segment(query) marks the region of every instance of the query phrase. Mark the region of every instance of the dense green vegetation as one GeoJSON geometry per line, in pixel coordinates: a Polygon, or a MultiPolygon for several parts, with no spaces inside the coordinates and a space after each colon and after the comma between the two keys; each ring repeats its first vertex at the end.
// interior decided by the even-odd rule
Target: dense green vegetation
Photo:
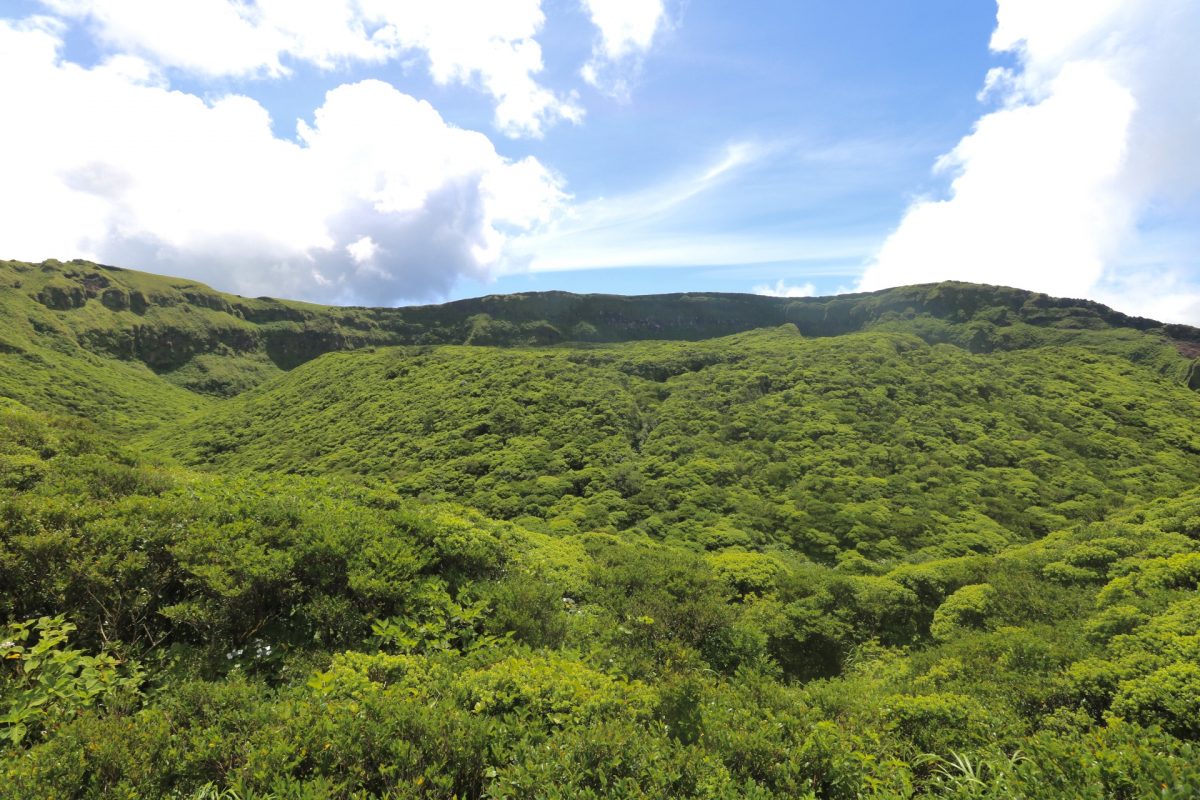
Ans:
{"type": "Polygon", "coordinates": [[[525,350],[449,347],[428,351],[397,349],[330,356],[299,368],[288,376],[154,434],[161,447],[191,463],[258,471],[379,476],[400,493],[434,500],[453,500],[548,533],[634,532],[703,549],[781,547],[827,564],[851,550],[868,559],[901,559],[916,552],[986,552],[1061,528],[1072,520],[1095,520],[1132,498],[1148,499],[1192,487],[1200,470],[1196,393],[1118,357],[1077,347],[1041,348],[980,356],[899,333],[866,333],[807,340],[792,328],[760,331],[696,344],[648,343],[580,349],[525,350]]]}
{"type": "Polygon", "coordinates": [[[18,798],[432,798],[723,797],[1193,798],[1200,790],[1200,401],[1192,362],[1200,332],[1126,318],[1100,307],[988,287],[945,285],[802,303],[736,296],[633,298],[512,297],[422,309],[334,309],[221,295],[194,284],[89,264],[0,265],[0,673],[0,796],[18,798]]]}
{"type": "Polygon", "coordinates": [[[6,324],[0,334],[0,356],[46,347],[74,355],[89,353],[145,366],[172,384],[206,395],[231,396],[325,353],[377,345],[427,345],[456,344],[524,346],[640,340],[699,340],[790,323],[806,336],[833,336],[868,329],[895,329],[916,334],[930,342],[949,341],[976,352],[1095,341],[1097,332],[1105,332],[1110,347],[1121,334],[1129,356],[1155,361],[1161,369],[1176,373],[1187,368],[1164,343],[1200,356],[1200,330],[1122,315],[1096,303],[1052,298],[1018,290],[950,283],[831,298],[784,299],[734,294],[685,294],[632,297],[551,292],[487,297],[434,306],[395,308],[332,308],[266,298],[249,299],[217,292],[202,284],[79,261],[35,264],[0,260],[0,302],[6,324]],[[1134,332],[1150,332],[1150,337],[1128,336],[1134,332]]]}

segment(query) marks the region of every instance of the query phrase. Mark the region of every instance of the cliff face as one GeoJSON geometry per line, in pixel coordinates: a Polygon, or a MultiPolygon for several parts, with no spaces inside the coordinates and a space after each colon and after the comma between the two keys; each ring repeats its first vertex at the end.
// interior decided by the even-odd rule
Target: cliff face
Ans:
{"type": "MultiPolygon", "coordinates": [[[[378,345],[472,344],[498,346],[548,346],[571,342],[609,342],[656,339],[698,340],[791,323],[806,337],[826,337],[870,329],[904,329],[932,343],[948,343],[977,353],[1086,340],[1091,333],[1111,331],[1127,334],[1131,359],[1159,359],[1163,370],[1200,389],[1196,368],[1188,366],[1200,353],[1200,330],[1125,315],[1091,301],[1062,299],[1014,289],[958,283],[945,283],[826,298],[783,299],[741,294],[692,293],[642,296],[586,295],[552,292],[491,296],[437,305],[390,308],[329,307],[265,298],[250,299],[218,292],[202,284],[81,261],[32,263],[0,262],[0,294],[7,312],[38,333],[56,336],[61,345],[143,364],[196,392],[232,395],[281,370],[289,370],[328,352],[378,345]],[[1173,356],[1163,355],[1163,346],[1176,350],[1173,356]]],[[[20,347],[19,341],[4,341],[6,348],[20,347]]]]}
{"type": "Polygon", "coordinates": [[[359,314],[270,300],[254,300],[219,293],[202,284],[78,261],[67,263],[51,261],[38,264],[0,261],[0,298],[13,329],[9,348],[21,347],[20,339],[34,337],[63,351],[78,348],[101,356],[141,363],[190,390],[219,395],[234,394],[281,370],[285,370],[330,351],[388,342],[391,337],[359,314]]]}

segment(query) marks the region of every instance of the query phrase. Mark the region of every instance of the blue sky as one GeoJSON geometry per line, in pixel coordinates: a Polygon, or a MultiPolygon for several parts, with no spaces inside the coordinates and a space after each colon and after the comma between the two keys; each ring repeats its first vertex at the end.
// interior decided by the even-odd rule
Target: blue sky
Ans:
{"type": "Polygon", "coordinates": [[[692,289],[747,291],[766,282],[813,283],[822,293],[848,285],[900,217],[912,192],[927,183],[932,160],[953,146],[980,113],[976,94],[988,69],[998,62],[986,46],[995,21],[994,3],[941,0],[901,4],[859,1],[840,3],[765,3],[753,14],[730,14],[728,4],[694,1],[646,58],[628,102],[595,95],[585,125],[557,128],[529,150],[565,173],[578,199],[619,196],[678,181],[721,160],[729,146],[745,142],[769,152],[714,191],[697,197],[655,224],[659,231],[721,233],[750,242],[742,262],[695,267],[657,268],[653,265],[506,276],[494,285],[500,291],[557,287],[578,291],[658,292],[692,289]],[[792,257],[759,263],[754,241],[768,242],[781,238],[795,244],[792,257]],[[831,238],[838,242],[839,258],[829,254],[831,238]]]}
{"type": "Polygon", "coordinates": [[[540,289],[617,292],[726,291],[820,294],[950,278],[991,282],[1097,299],[1161,318],[1200,322],[1200,161],[1192,151],[1200,128],[1200,93],[1174,78],[1199,65],[1191,44],[1200,24],[1193,2],[1166,0],[1150,11],[1134,0],[855,0],[734,4],[700,0],[451,0],[439,3],[338,0],[309,4],[215,0],[11,0],[0,7],[0,103],[36,126],[0,130],[0,174],[33,189],[0,205],[0,258],[82,257],[203,280],[225,290],[338,303],[394,304],[540,289]]]}

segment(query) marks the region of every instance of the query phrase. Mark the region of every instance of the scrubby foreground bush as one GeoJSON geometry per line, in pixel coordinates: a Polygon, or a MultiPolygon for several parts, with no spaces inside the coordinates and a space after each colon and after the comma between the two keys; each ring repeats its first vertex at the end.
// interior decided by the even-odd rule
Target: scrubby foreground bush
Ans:
{"type": "Polygon", "coordinates": [[[0,796],[16,798],[181,798],[980,797],[1195,797],[1200,791],[1200,635],[1200,495],[1191,493],[990,553],[926,550],[919,558],[889,562],[848,556],[823,564],[785,549],[712,548],[604,532],[550,535],[450,505],[423,503],[346,479],[221,477],[153,466],[90,430],[8,403],[0,411],[0,616],[9,621],[0,637],[0,796]]]}

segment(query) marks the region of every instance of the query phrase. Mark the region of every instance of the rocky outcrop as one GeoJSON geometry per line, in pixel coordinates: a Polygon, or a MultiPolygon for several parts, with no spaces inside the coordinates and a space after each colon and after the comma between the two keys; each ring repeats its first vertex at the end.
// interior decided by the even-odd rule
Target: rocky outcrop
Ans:
{"type": "Polygon", "coordinates": [[[88,294],[82,285],[62,282],[55,282],[45,286],[37,293],[36,298],[41,304],[53,310],[64,311],[83,307],[88,299],[88,294]]]}

